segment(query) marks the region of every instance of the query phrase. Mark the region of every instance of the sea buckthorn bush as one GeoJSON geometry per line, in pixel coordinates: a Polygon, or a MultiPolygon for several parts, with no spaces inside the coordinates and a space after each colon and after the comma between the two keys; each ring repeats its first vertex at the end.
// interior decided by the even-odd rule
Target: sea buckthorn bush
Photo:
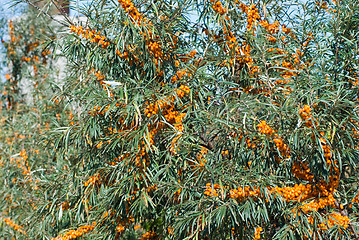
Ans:
{"type": "Polygon", "coordinates": [[[286,0],[276,1],[216,0],[141,1],[127,0],[109,1],[97,0],[81,10],[87,21],[68,18],[50,24],[44,8],[39,10],[37,18],[28,10],[27,17],[9,23],[9,39],[4,42],[9,67],[2,95],[0,144],[1,150],[1,233],[4,238],[29,239],[310,239],[359,239],[358,215],[359,191],[358,187],[359,133],[358,90],[359,2],[350,0],[286,0]],[[67,62],[61,79],[57,75],[56,61],[67,62]],[[25,94],[21,89],[28,83],[34,83],[25,94]]]}

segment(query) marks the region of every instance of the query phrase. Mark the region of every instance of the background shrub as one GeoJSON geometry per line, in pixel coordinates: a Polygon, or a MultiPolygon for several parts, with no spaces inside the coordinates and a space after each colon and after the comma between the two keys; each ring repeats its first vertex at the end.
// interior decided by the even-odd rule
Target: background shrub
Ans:
{"type": "Polygon", "coordinates": [[[144,1],[94,1],[82,11],[87,18],[86,23],[66,18],[59,24],[49,23],[47,16],[37,17],[30,11],[22,18],[9,24],[10,41],[4,42],[10,70],[3,84],[1,122],[1,184],[2,233],[3,238],[35,239],[193,239],[356,239],[358,234],[357,219],[358,198],[357,193],[358,135],[358,37],[359,3],[350,0],[332,1],[216,1],[212,0],[144,1]],[[58,62],[66,60],[64,80],[59,81],[58,62]]]}

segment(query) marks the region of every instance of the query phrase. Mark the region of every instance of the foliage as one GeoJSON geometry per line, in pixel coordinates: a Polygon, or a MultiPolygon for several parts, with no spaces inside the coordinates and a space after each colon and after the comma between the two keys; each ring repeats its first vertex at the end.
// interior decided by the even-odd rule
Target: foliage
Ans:
{"type": "Polygon", "coordinates": [[[10,42],[6,43],[8,60],[11,70],[4,84],[1,139],[2,165],[0,176],[2,187],[3,236],[26,239],[167,239],[357,239],[358,190],[357,175],[359,133],[358,116],[358,52],[359,2],[350,0],[260,1],[215,0],[141,1],[120,0],[116,2],[97,0],[83,10],[87,22],[74,23],[67,17],[60,27],[30,14],[10,26],[10,42]],[[60,82],[50,52],[60,52],[66,60],[66,78],[60,82]],[[34,84],[29,96],[21,91],[21,82],[34,84]],[[44,31],[31,31],[30,25],[44,27],[44,31]],[[25,99],[33,100],[25,105],[25,99]]]}

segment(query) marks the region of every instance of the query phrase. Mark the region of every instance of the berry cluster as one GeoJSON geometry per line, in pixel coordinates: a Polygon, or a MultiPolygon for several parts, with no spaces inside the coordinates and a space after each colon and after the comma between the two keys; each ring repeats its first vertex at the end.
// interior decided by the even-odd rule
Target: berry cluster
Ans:
{"type": "MultiPolygon", "coordinates": [[[[277,134],[275,134],[275,130],[273,129],[268,125],[267,125],[266,121],[261,121],[261,123],[257,125],[257,128],[260,133],[265,135],[268,137],[272,138],[272,139],[278,150],[283,158],[289,158],[290,156],[290,150],[288,145],[284,143],[283,139],[277,134]]],[[[279,162],[279,158],[277,158],[278,160],[279,162]]]]}
{"type": "Polygon", "coordinates": [[[237,200],[238,201],[242,201],[247,198],[252,197],[257,197],[261,196],[260,189],[256,187],[251,187],[248,186],[244,187],[239,187],[236,189],[231,189],[229,193],[229,197],[237,200]]]}
{"type": "Polygon", "coordinates": [[[223,6],[221,2],[219,0],[215,1],[217,0],[210,0],[211,3],[213,3],[212,7],[214,10],[215,11],[221,15],[225,14],[227,11],[223,6]]]}
{"type": "Polygon", "coordinates": [[[305,121],[305,125],[310,128],[314,127],[313,126],[312,121],[313,120],[311,112],[312,110],[310,106],[308,105],[304,105],[304,107],[299,110],[299,114],[304,121],[305,121]]]}
{"type": "Polygon", "coordinates": [[[254,239],[257,240],[258,240],[262,237],[260,235],[263,230],[262,227],[259,227],[255,228],[255,232],[254,239]]]}
{"type": "Polygon", "coordinates": [[[247,15],[247,27],[248,31],[252,31],[256,29],[255,28],[254,25],[256,21],[257,21],[261,18],[257,7],[254,5],[248,6],[242,3],[240,3],[240,6],[243,12],[245,12],[247,15]]]}
{"type": "Polygon", "coordinates": [[[206,186],[206,190],[204,191],[204,195],[209,196],[217,197],[218,195],[218,190],[220,189],[220,185],[219,184],[215,184],[213,185],[209,183],[207,183],[206,186]]]}
{"type": "Polygon", "coordinates": [[[20,233],[26,235],[26,233],[23,229],[23,227],[18,225],[12,221],[13,220],[7,218],[3,218],[3,220],[5,223],[6,224],[13,228],[20,233]]]}
{"type": "MultiPolygon", "coordinates": [[[[350,219],[346,216],[342,216],[342,215],[338,213],[333,212],[329,214],[328,214],[327,218],[325,221],[318,224],[318,228],[319,228],[322,230],[327,230],[337,225],[341,226],[344,228],[348,228],[349,226],[350,219]]],[[[314,225],[314,220],[312,216],[311,216],[309,217],[308,218],[308,222],[313,225],[314,225]]]]}
{"type": "Polygon", "coordinates": [[[123,9],[124,9],[124,11],[128,13],[135,23],[139,24],[140,26],[142,19],[143,21],[143,17],[136,7],[134,5],[131,0],[118,0],[118,1],[123,9]]]}
{"type": "Polygon", "coordinates": [[[65,235],[54,238],[51,240],[66,240],[75,239],[82,236],[82,235],[91,231],[94,230],[95,226],[96,226],[96,222],[93,222],[92,225],[88,225],[82,226],[75,230],[72,230],[66,233],[65,235]]]}
{"type": "MultiPolygon", "coordinates": [[[[162,100],[157,100],[156,102],[152,103],[151,102],[145,110],[145,114],[148,118],[149,117],[158,113],[160,109],[163,110],[172,106],[173,104],[171,103],[175,100],[174,96],[170,96],[166,98],[165,98],[162,100]]],[[[176,94],[179,98],[182,98],[189,93],[190,90],[188,86],[182,85],[180,87],[174,90],[176,94]]]]}
{"type": "Polygon", "coordinates": [[[81,35],[82,37],[87,39],[91,41],[90,42],[94,43],[98,43],[99,46],[105,49],[110,45],[110,43],[106,38],[104,35],[100,35],[101,31],[97,32],[94,28],[93,30],[88,29],[84,30],[82,26],[77,26],[77,27],[72,25],[70,28],[71,30],[71,32],[73,32],[80,36],[81,35]]]}
{"type": "Polygon", "coordinates": [[[100,181],[100,176],[98,173],[93,176],[88,177],[90,178],[85,182],[84,181],[84,186],[86,187],[90,185],[91,186],[97,184],[95,183],[100,184],[101,180],[100,181]]]}
{"type": "Polygon", "coordinates": [[[147,232],[141,236],[141,240],[145,240],[156,239],[157,235],[156,233],[152,231],[149,231],[147,232]]]}

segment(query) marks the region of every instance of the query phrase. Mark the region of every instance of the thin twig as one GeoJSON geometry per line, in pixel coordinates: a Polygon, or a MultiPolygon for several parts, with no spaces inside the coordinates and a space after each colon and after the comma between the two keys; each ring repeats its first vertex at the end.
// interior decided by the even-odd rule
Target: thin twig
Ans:
{"type": "Polygon", "coordinates": [[[63,7],[62,9],[62,5],[61,3],[61,8],[59,8],[59,7],[54,0],[51,0],[51,1],[55,6],[56,8],[63,17],[72,25],[74,25],[69,18],[68,19],[66,12],[65,14],[63,7]]]}
{"type": "Polygon", "coordinates": [[[64,24],[66,23],[61,22],[53,17],[47,13],[45,12],[37,6],[32,3],[31,2],[27,0],[22,0],[27,3],[33,7],[41,13],[48,17],[54,21],[66,27],[69,27],[69,25],[64,24]]]}

